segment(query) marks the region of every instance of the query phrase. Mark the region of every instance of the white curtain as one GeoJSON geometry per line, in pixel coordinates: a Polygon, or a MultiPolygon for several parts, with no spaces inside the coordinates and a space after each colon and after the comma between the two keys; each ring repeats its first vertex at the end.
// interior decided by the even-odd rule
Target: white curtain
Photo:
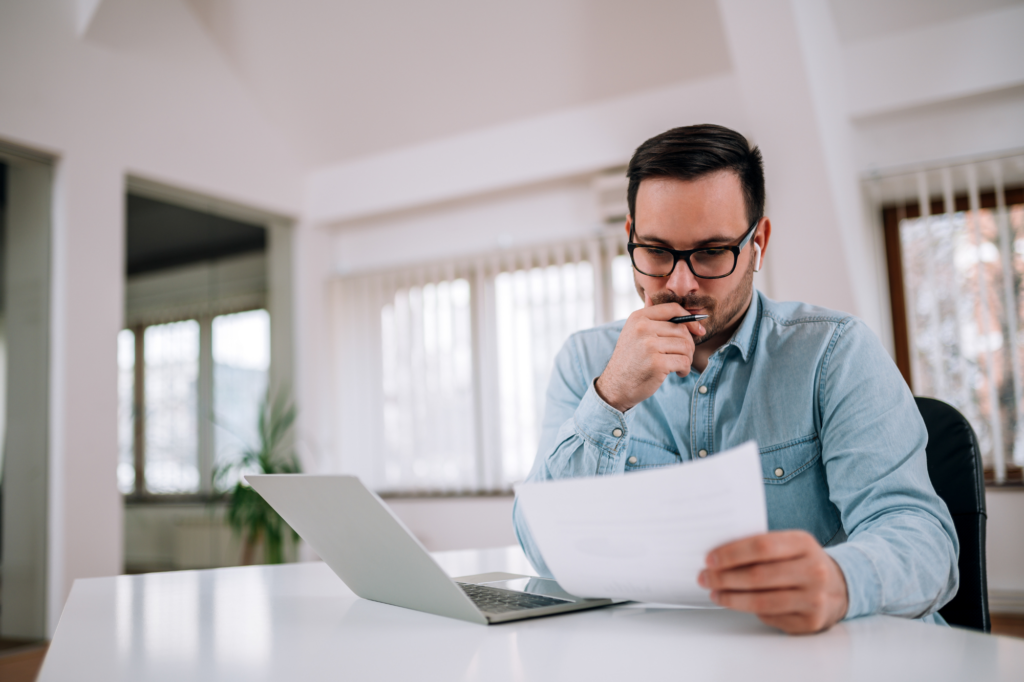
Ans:
{"type": "Polygon", "coordinates": [[[535,456],[545,394],[555,355],[571,333],[628,313],[641,305],[630,278],[623,277],[624,236],[546,246],[524,251],[495,253],[461,261],[430,265],[398,272],[338,278],[333,286],[333,317],[337,422],[335,453],[324,469],[357,474],[372,487],[381,492],[464,492],[503,491],[525,476],[535,456]]]}

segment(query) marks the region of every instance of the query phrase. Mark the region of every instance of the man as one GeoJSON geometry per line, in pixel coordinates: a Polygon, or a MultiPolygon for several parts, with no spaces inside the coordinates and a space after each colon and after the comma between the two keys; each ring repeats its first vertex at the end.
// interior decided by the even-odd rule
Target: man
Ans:
{"type": "MultiPolygon", "coordinates": [[[[855,317],[806,304],[774,302],[753,289],[753,277],[767,252],[772,225],[764,213],[764,183],[760,151],[735,131],[711,124],[673,129],[642,144],[630,161],[627,222],[635,284],[645,306],[627,319],[574,334],[559,352],[548,391],[538,455],[528,481],[623,473],[708,457],[753,438],[760,446],[770,532],[730,543],[712,550],[698,579],[720,606],[757,614],[761,621],[790,633],[817,632],[845,619],[878,612],[943,623],[936,611],[956,593],[958,544],[950,515],[930,484],[925,457],[927,433],[909,389],[875,336],[855,317]],[[674,325],[669,319],[689,314],[709,315],[704,321],[674,325]]],[[[521,544],[539,573],[550,574],[517,508],[514,523],[521,544]]],[[[806,258],[838,258],[837,254],[808,253],[806,258]]]]}

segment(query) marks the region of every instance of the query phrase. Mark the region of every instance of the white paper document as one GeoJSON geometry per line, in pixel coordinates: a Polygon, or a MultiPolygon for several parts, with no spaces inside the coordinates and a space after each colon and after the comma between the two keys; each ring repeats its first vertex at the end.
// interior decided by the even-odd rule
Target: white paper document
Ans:
{"type": "Polygon", "coordinates": [[[555,579],[567,591],[579,597],[620,599],[699,606],[712,605],[707,591],[696,583],[710,550],[727,542],[768,531],[763,477],[757,445],[752,441],[704,460],[618,476],[601,476],[522,484],[517,489],[518,502],[535,541],[555,579]]]}

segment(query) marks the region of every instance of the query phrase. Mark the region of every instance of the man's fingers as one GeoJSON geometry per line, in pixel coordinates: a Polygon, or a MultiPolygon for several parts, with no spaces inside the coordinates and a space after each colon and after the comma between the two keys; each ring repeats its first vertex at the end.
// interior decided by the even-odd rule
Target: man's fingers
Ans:
{"type": "Polygon", "coordinates": [[[693,336],[688,324],[675,324],[670,322],[659,320],[646,320],[639,329],[643,334],[669,338],[685,338],[693,336]]]}
{"type": "Polygon", "coordinates": [[[692,338],[687,335],[683,337],[650,337],[647,342],[648,347],[651,352],[669,355],[683,355],[692,358],[695,348],[692,338]]]}
{"type": "Polygon", "coordinates": [[[664,354],[659,356],[654,365],[658,370],[666,375],[673,372],[678,373],[688,374],[692,366],[692,360],[688,355],[678,354],[664,354]]]}
{"type": "Polygon", "coordinates": [[[703,586],[712,590],[758,590],[802,587],[811,582],[811,573],[801,560],[785,560],[776,562],[765,563],[724,570],[707,569],[702,572],[700,581],[703,586]]]}
{"type": "Polygon", "coordinates": [[[801,635],[824,630],[838,621],[829,619],[821,603],[816,603],[813,595],[801,590],[774,590],[767,592],[724,592],[712,595],[715,602],[734,610],[757,614],[762,623],[792,635],[801,635]]]}
{"type": "Polygon", "coordinates": [[[678,303],[670,302],[656,305],[650,305],[641,310],[649,319],[667,321],[674,317],[684,316],[690,313],[678,303]]]}
{"type": "Polygon", "coordinates": [[[706,335],[706,330],[700,321],[695,321],[680,326],[685,326],[693,337],[700,337],[706,335]]]}
{"type": "Polygon", "coordinates": [[[645,300],[649,304],[640,310],[634,311],[631,316],[637,316],[637,319],[645,319],[652,324],[651,330],[658,335],[669,336],[685,333],[701,336],[706,333],[705,328],[700,321],[679,324],[670,322],[672,318],[690,315],[689,311],[677,303],[665,303],[651,306],[645,292],[645,300]]]}
{"type": "Polygon", "coordinates": [[[765,562],[781,561],[800,557],[818,546],[812,535],[802,531],[777,531],[745,538],[723,545],[711,551],[707,557],[707,566],[719,570],[765,562]]]}
{"type": "Polygon", "coordinates": [[[762,615],[759,614],[759,619],[768,626],[777,628],[790,635],[805,634],[815,633],[827,628],[829,623],[804,614],[762,615]]]}
{"type": "Polygon", "coordinates": [[[678,324],[662,320],[657,320],[649,319],[644,322],[644,326],[639,328],[644,332],[661,337],[686,338],[699,337],[705,335],[705,328],[699,321],[697,322],[678,324]]]}
{"type": "Polygon", "coordinates": [[[819,605],[811,602],[815,601],[811,593],[805,590],[797,589],[780,589],[776,590],[752,591],[712,591],[711,596],[712,601],[721,606],[735,610],[757,614],[761,616],[774,616],[789,614],[817,612],[819,605]]]}

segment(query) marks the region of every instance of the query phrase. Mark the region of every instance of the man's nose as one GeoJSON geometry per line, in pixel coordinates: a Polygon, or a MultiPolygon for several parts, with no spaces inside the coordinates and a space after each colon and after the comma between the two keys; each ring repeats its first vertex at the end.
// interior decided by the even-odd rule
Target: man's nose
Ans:
{"type": "Polygon", "coordinates": [[[666,288],[681,297],[696,291],[699,286],[699,279],[694,276],[687,264],[684,260],[680,259],[666,282],[666,288]]]}

